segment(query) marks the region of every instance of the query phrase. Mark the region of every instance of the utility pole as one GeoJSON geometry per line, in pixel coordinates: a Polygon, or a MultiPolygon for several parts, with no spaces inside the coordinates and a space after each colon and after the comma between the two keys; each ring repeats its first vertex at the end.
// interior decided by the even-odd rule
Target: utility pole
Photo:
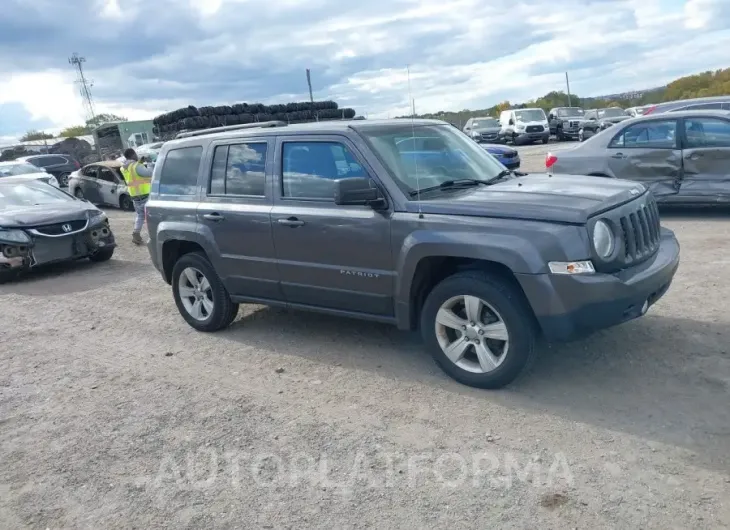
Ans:
{"type": "Polygon", "coordinates": [[[306,68],[306,75],[309,92],[310,98],[310,102],[314,103],[312,87],[311,80],[311,74],[310,69],[306,68]]]}
{"type": "Polygon", "coordinates": [[[80,56],[74,52],[68,60],[69,64],[75,67],[78,73],[77,83],[79,87],[87,117],[87,120],[95,120],[95,115],[93,103],[90,89],[94,82],[87,80],[84,74],[82,64],[87,61],[85,58],[80,56]]]}
{"type": "Polygon", "coordinates": [[[566,83],[567,87],[568,103],[568,107],[570,107],[572,106],[571,101],[570,88],[569,81],[568,72],[565,72],[566,83]]]}

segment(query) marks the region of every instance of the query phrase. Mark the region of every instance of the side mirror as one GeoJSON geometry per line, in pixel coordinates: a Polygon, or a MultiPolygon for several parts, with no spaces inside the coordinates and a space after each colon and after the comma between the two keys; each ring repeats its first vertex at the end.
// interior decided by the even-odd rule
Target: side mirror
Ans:
{"type": "Polygon", "coordinates": [[[552,114],[549,114],[548,116],[548,120],[554,120],[555,118],[556,117],[552,114]]]}
{"type": "Polygon", "coordinates": [[[513,125],[515,124],[514,120],[510,118],[509,123],[508,121],[509,125],[513,125]]]}
{"type": "Polygon", "coordinates": [[[385,206],[385,201],[381,194],[379,189],[375,186],[371,179],[366,177],[352,177],[335,180],[334,200],[336,205],[367,205],[377,209],[385,206]]]}

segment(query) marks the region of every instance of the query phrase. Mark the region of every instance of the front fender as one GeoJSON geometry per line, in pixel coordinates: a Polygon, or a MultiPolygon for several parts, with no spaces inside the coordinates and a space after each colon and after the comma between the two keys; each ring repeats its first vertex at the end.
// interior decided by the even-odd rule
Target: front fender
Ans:
{"type": "Polygon", "coordinates": [[[405,239],[399,254],[396,266],[398,271],[396,290],[399,300],[408,300],[410,296],[411,286],[418,263],[426,257],[454,257],[490,261],[502,264],[514,273],[533,274],[544,272],[546,263],[538,248],[521,236],[509,234],[487,234],[476,232],[439,232],[417,231],[412,233],[405,239]]]}
{"type": "Polygon", "coordinates": [[[447,229],[442,231],[418,230],[411,232],[403,241],[396,258],[397,276],[395,290],[396,319],[400,328],[408,330],[411,320],[411,293],[419,262],[428,257],[449,257],[487,261],[502,265],[515,274],[525,275],[544,274],[548,272],[548,262],[553,261],[570,261],[586,258],[588,245],[584,227],[546,223],[521,223],[513,228],[499,224],[490,230],[475,230],[464,227],[464,230],[447,229]]]}

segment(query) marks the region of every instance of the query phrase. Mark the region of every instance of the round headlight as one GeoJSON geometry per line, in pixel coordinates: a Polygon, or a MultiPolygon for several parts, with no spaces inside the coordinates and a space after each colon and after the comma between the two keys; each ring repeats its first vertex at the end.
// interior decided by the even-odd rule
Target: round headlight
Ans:
{"type": "Polygon", "coordinates": [[[593,244],[598,256],[604,259],[608,257],[613,253],[615,246],[615,237],[609,225],[604,220],[598,220],[594,226],[593,233],[593,244]]]}

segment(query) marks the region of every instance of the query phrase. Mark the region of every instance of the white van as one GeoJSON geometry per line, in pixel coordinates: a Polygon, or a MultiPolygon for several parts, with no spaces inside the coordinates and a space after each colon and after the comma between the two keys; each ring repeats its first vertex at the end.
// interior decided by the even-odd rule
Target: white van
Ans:
{"type": "Polygon", "coordinates": [[[505,140],[510,140],[516,145],[540,141],[544,144],[548,143],[550,134],[548,121],[544,110],[540,108],[525,108],[502,111],[500,115],[501,135],[505,140]]]}

